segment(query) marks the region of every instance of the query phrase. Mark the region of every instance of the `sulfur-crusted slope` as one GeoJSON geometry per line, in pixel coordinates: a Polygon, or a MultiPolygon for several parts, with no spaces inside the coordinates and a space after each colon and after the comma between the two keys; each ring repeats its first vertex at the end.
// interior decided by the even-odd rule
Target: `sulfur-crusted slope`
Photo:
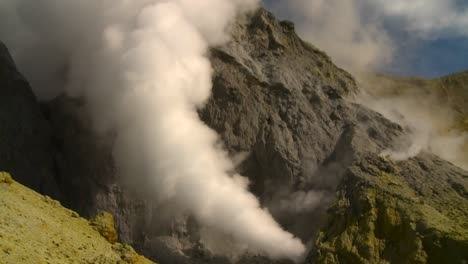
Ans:
{"type": "Polygon", "coordinates": [[[129,246],[110,242],[115,242],[115,236],[109,236],[109,230],[113,230],[112,222],[107,214],[106,221],[102,221],[103,216],[97,218],[90,222],[82,218],[75,212],[64,208],[56,201],[47,196],[43,196],[12,180],[11,176],[6,173],[0,173],[0,264],[32,263],[87,263],[91,264],[98,263],[122,263],[143,264],[152,262],[139,255],[129,246]],[[103,232],[102,237],[98,231],[103,232]]]}
{"type": "Polygon", "coordinates": [[[434,156],[423,155],[405,162],[396,163],[374,155],[370,155],[355,163],[348,170],[345,177],[338,188],[338,201],[328,211],[329,217],[316,242],[316,251],[310,259],[311,263],[456,263],[465,263],[468,259],[468,173],[448,164],[434,156]]]}

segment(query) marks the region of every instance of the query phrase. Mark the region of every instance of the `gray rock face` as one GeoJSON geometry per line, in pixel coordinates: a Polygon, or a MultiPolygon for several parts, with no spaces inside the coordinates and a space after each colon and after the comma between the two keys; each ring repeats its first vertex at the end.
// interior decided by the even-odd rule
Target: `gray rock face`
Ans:
{"type": "Polygon", "coordinates": [[[56,165],[56,178],[59,190],[63,192],[61,201],[64,205],[77,211],[85,217],[92,217],[106,210],[112,212],[118,229],[120,239],[126,242],[139,241],[143,240],[143,231],[147,204],[135,193],[129,190],[124,190],[117,182],[115,175],[115,166],[112,155],[112,136],[105,137],[97,135],[92,128],[89,118],[80,100],[63,97],[59,97],[42,106],[54,133],[52,139],[54,143],[54,161],[56,165]]]}
{"type": "MultiPolygon", "coordinates": [[[[456,212],[460,220],[454,221],[454,228],[466,227],[463,210],[467,205],[467,173],[432,155],[424,154],[414,159],[395,164],[377,156],[381,151],[392,146],[405,132],[400,126],[389,121],[379,114],[347,100],[357,92],[358,88],[350,75],[333,64],[328,56],[296,36],[292,23],[278,21],[267,11],[262,9],[232,27],[233,39],[229,44],[211,50],[210,57],[214,69],[212,97],[199,114],[204,122],[218,132],[228,151],[234,156],[242,154],[243,159],[237,170],[252,181],[251,189],[284,227],[307,242],[314,245],[307,260],[311,263],[363,263],[387,259],[385,249],[372,250],[379,241],[362,242],[354,228],[355,212],[372,212],[366,199],[359,199],[368,191],[359,191],[360,186],[372,186],[399,201],[400,197],[385,180],[388,174],[394,175],[405,189],[412,189],[411,194],[427,203],[436,211],[451,217],[448,211],[456,212]],[[314,203],[299,206],[300,210],[286,210],[280,206],[282,202],[294,196],[297,192],[319,194],[314,203]],[[342,241],[352,241],[356,238],[356,244],[349,247],[342,241]],[[445,210],[444,204],[448,204],[453,209],[445,210]]],[[[91,216],[102,210],[112,211],[122,240],[133,245],[151,258],[162,263],[229,263],[226,259],[214,256],[197,241],[196,228],[187,217],[169,220],[161,219],[164,208],[156,207],[133,191],[120,185],[115,177],[115,168],[112,158],[112,135],[100,138],[90,130],[87,116],[82,107],[83,101],[60,97],[43,106],[46,121],[25,80],[18,74],[5,50],[0,45],[0,90],[2,94],[0,108],[1,133],[11,140],[0,145],[0,169],[23,175],[24,182],[32,181],[31,186],[46,193],[57,192],[64,204],[86,216],[91,216]],[[38,178],[32,177],[37,171],[42,173],[38,178]],[[7,95],[17,101],[4,100],[7,95]],[[48,183],[53,187],[40,189],[48,183]]],[[[258,256],[245,256],[239,263],[277,263],[258,256]]],[[[376,220],[371,217],[359,228],[369,230],[376,220]]],[[[423,220],[417,218],[402,223],[417,225],[423,220]]],[[[405,214],[417,214],[402,206],[405,214]]],[[[386,232],[374,227],[372,234],[386,232]]],[[[387,249],[399,240],[389,240],[387,249]]],[[[386,204],[381,210],[394,207],[386,204]]],[[[414,251],[423,256],[422,251],[414,251]]]]}
{"type": "Polygon", "coordinates": [[[394,126],[377,115],[356,105],[349,104],[345,98],[357,90],[354,80],[349,74],[336,67],[325,54],[300,39],[291,28],[290,24],[277,21],[271,14],[264,10],[259,10],[251,20],[237,25],[233,30],[233,41],[226,46],[212,51],[211,56],[215,71],[213,93],[211,100],[201,112],[202,119],[219,133],[228,149],[233,153],[244,152],[249,154],[241,169],[255,182],[254,190],[257,194],[269,196],[274,190],[269,190],[270,181],[274,189],[280,184],[290,187],[303,186],[309,182],[314,171],[331,159],[341,137],[353,130],[355,126],[378,119],[385,122],[380,130],[385,130],[386,126],[394,126]]]}
{"type": "Polygon", "coordinates": [[[357,91],[356,83],[350,75],[335,66],[325,54],[299,38],[288,23],[277,21],[271,14],[264,10],[259,10],[250,20],[237,24],[233,29],[233,40],[226,46],[211,51],[211,60],[215,69],[213,95],[204,109],[200,111],[201,118],[220,134],[228,150],[234,153],[246,153],[246,157],[239,167],[239,171],[251,179],[253,192],[266,204],[285,227],[306,241],[313,237],[321,223],[326,209],[333,198],[335,190],[348,164],[362,152],[378,152],[388,146],[393,139],[402,133],[402,129],[376,113],[349,102],[345,99],[357,91]],[[317,203],[315,208],[309,208],[307,213],[301,212],[294,213],[275,210],[277,204],[297,191],[326,193],[317,203]]]}
{"type": "Polygon", "coordinates": [[[35,97],[27,81],[18,71],[7,49],[4,44],[0,42],[0,146],[0,170],[10,172],[17,180],[31,188],[44,192],[51,193],[55,196],[59,195],[59,191],[56,187],[54,178],[55,172],[54,164],[52,156],[53,152],[52,147],[50,126],[42,113],[35,97]]]}

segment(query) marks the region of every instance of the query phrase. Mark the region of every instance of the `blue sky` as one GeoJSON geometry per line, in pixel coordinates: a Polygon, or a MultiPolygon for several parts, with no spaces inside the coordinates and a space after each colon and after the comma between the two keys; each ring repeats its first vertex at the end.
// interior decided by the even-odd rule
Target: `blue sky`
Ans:
{"type": "Polygon", "coordinates": [[[437,77],[464,70],[468,70],[468,0],[345,0],[279,0],[263,0],[263,4],[281,18],[294,21],[297,25],[298,32],[304,38],[330,54],[337,64],[346,68],[361,67],[394,75],[406,76],[437,77]],[[353,35],[343,36],[349,32],[357,32],[353,35]],[[356,65],[349,65],[352,60],[356,60],[356,65]],[[331,32],[338,28],[343,32],[331,32]]]}
{"type": "Polygon", "coordinates": [[[396,55],[395,60],[391,65],[384,66],[381,70],[384,72],[395,75],[406,75],[428,77],[437,77],[464,70],[468,70],[468,38],[458,37],[443,37],[438,39],[421,41],[416,46],[406,47],[401,47],[396,55]]]}

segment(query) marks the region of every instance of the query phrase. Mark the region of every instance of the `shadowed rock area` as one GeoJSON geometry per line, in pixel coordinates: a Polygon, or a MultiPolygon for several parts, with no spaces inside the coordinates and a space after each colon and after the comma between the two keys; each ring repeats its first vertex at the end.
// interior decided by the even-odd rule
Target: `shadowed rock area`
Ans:
{"type": "MultiPolygon", "coordinates": [[[[226,148],[235,160],[239,160],[238,171],[252,181],[251,189],[282,225],[312,247],[305,263],[462,263],[468,259],[468,214],[468,173],[428,152],[406,161],[396,162],[378,155],[390,147],[405,134],[404,129],[378,113],[346,99],[359,93],[359,89],[351,75],[335,66],[327,55],[298,37],[291,22],[276,20],[271,13],[261,9],[248,17],[240,19],[232,28],[232,41],[226,45],[212,49],[209,55],[214,69],[212,98],[199,113],[202,120],[217,132],[226,148]],[[307,201],[296,197],[310,197],[307,201]]],[[[0,94],[7,94],[19,102],[7,100],[0,107],[2,122],[0,129],[8,140],[0,144],[0,169],[9,170],[32,188],[56,198],[86,217],[91,217],[104,210],[111,212],[114,217],[121,241],[129,243],[148,257],[161,263],[230,263],[227,258],[213,255],[200,240],[198,227],[189,217],[167,218],[164,207],[152,203],[147,189],[135,190],[118,182],[112,156],[112,135],[96,135],[91,128],[81,100],[62,96],[39,107],[27,83],[15,69],[6,49],[2,48],[0,68],[0,94]],[[24,116],[15,114],[18,109],[24,109],[24,116]],[[19,152],[13,146],[24,148],[19,152]],[[22,142],[25,138],[33,143],[22,142]]],[[[277,263],[260,256],[241,256],[238,263],[277,263]]]]}
{"type": "Polygon", "coordinates": [[[52,144],[51,139],[52,132],[49,124],[45,118],[28,83],[25,79],[18,71],[6,47],[0,41],[0,136],[1,140],[0,145],[0,171],[8,171],[15,175],[15,179],[36,190],[58,196],[59,192],[56,184],[54,168],[52,144]]]}

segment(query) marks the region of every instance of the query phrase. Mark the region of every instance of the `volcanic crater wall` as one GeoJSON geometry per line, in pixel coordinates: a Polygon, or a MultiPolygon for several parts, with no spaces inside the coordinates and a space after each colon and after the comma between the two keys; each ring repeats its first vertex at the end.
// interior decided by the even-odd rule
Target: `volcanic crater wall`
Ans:
{"type": "MultiPolygon", "coordinates": [[[[373,111],[347,100],[359,91],[352,76],[335,66],[327,55],[299,38],[290,22],[276,20],[268,11],[261,9],[251,16],[240,20],[232,29],[232,42],[211,50],[209,55],[214,69],[212,98],[199,113],[202,120],[219,134],[225,147],[233,158],[239,160],[237,170],[251,180],[251,189],[284,227],[313,246],[307,261],[311,263],[372,263],[383,260],[396,264],[400,255],[422,262],[456,261],[466,260],[467,244],[467,173],[430,154],[422,154],[408,161],[394,162],[378,155],[404,134],[403,128],[373,111]],[[410,250],[394,247],[403,239],[412,246],[410,250]],[[426,206],[420,211],[412,207],[415,200],[426,206]],[[283,204],[306,205],[292,211],[283,204]],[[427,220],[435,215],[440,219],[439,223],[427,220]],[[441,225],[442,221],[450,221],[449,228],[441,225]],[[296,201],[290,197],[308,197],[296,201]],[[389,236],[394,232],[400,232],[401,236],[389,236]],[[355,244],[347,243],[355,238],[355,244]]],[[[48,102],[38,104],[26,80],[19,74],[5,47],[0,45],[0,131],[4,140],[0,148],[0,170],[10,171],[17,180],[36,190],[60,199],[64,205],[89,218],[104,209],[113,213],[122,240],[133,245],[148,256],[162,263],[226,263],[226,259],[211,255],[199,241],[197,225],[187,216],[166,219],[164,206],[152,203],[147,190],[135,190],[119,183],[112,155],[113,135],[99,136],[91,129],[83,101],[62,96],[48,102]]],[[[268,258],[244,257],[240,263],[272,263],[268,258]]]]}

